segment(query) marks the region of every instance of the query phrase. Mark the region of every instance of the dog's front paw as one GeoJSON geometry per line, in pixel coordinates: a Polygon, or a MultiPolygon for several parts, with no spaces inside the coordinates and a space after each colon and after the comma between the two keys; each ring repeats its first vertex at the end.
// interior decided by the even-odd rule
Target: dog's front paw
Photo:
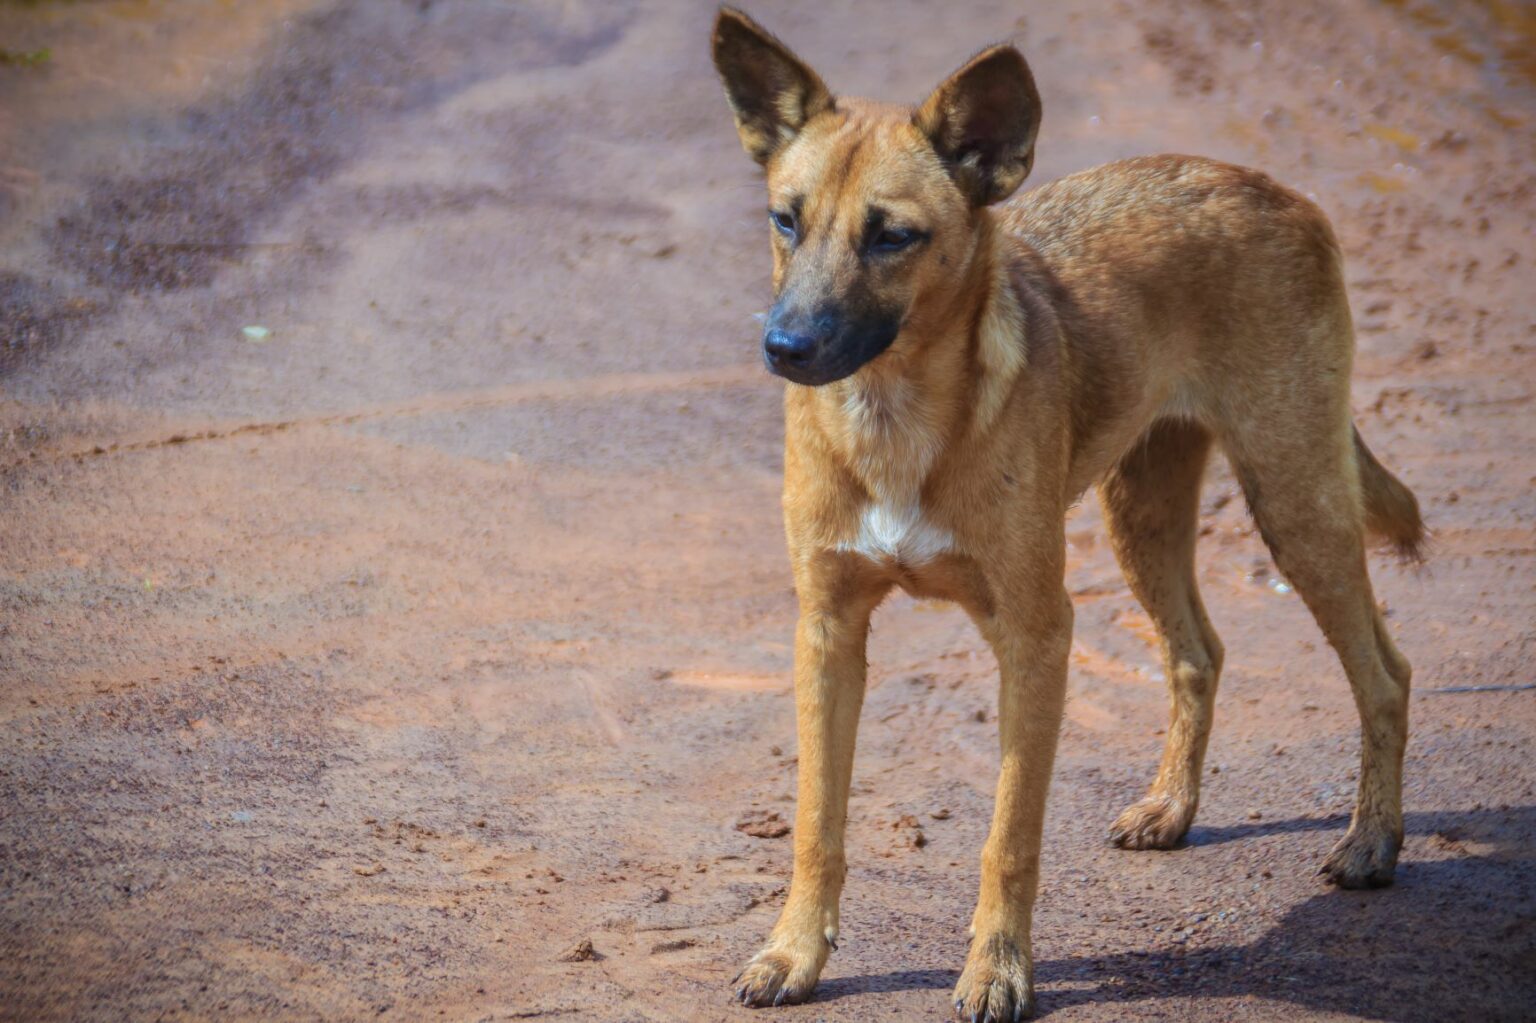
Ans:
{"type": "Polygon", "coordinates": [[[1187,833],[1194,817],[1195,808],[1192,800],[1168,796],[1148,796],[1127,808],[1117,819],[1111,829],[1110,837],[1113,844],[1121,848],[1135,850],[1157,849],[1162,850],[1172,849],[1180,843],[1187,833]]]}
{"type": "Polygon", "coordinates": [[[827,957],[829,942],[819,935],[806,941],[797,941],[774,938],[750,961],[733,983],[736,998],[744,1005],[752,1007],[773,1006],[803,1002],[811,995],[827,957]]]}
{"type": "Polygon", "coordinates": [[[968,1023],[1014,1023],[1034,1014],[1033,968],[1027,949],[1021,949],[1016,942],[1001,935],[975,942],[954,993],[957,1018],[968,1023]]]}
{"type": "Polygon", "coordinates": [[[1330,852],[1319,872],[1335,885],[1347,889],[1379,888],[1392,884],[1401,840],[1395,832],[1352,826],[1347,834],[1330,852]]]}

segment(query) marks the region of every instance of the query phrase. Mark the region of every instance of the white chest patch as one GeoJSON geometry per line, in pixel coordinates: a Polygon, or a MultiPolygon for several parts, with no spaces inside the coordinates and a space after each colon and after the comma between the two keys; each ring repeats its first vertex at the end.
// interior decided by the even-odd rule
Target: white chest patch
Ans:
{"type": "Polygon", "coordinates": [[[874,502],[866,506],[861,519],[858,535],[853,541],[840,544],[839,550],[854,552],[875,561],[893,561],[900,564],[917,565],[923,564],[954,548],[954,540],[950,533],[925,519],[917,502],[907,503],[874,502]]]}

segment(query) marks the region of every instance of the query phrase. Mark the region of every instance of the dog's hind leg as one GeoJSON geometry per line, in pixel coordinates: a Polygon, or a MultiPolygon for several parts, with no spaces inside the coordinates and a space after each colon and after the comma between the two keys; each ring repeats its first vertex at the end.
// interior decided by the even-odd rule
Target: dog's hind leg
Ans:
{"type": "Polygon", "coordinates": [[[1361,763],[1356,804],[1349,831],[1328,856],[1320,872],[1344,888],[1378,887],[1391,883],[1402,838],[1401,777],[1407,730],[1410,667],[1390,638],[1372,592],[1366,561],[1365,527],[1372,497],[1362,486],[1363,467],[1342,395],[1333,408],[1276,420],[1256,416],[1235,424],[1231,435],[1222,437],[1260,530],[1278,566],[1303,599],[1343,664],[1362,723],[1361,763]]]}
{"type": "Polygon", "coordinates": [[[1146,796],[1125,810],[1110,829],[1113,843],[1127,849],[1168,849],[1183,840],[1197,809],[1202,767],[1211,728],[1223,648],[1205,613],[1197,588],[1194,567],[1200,485],[1211,442],[1210,432],[1199,423],[1168,419],[1154,424],[1145,438],[1102,482],[1099,491],[1114,549],[1131,588],[1157,628],[1172,704],[1171,720],[1159,770],[1146,796]]]}

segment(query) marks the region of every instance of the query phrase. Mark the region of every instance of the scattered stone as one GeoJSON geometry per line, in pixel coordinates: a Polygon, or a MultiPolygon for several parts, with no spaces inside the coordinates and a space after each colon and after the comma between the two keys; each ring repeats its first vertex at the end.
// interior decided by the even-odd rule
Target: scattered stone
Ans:
{"type": "Polygon", "coordinates": [[[743,814],[735,825],[735,829],[753,837],[769,839],[782,837],[790,832],[792,826],[776,811],[753,810],[743,814]]]}
{"type": "Polygon", "coordinates": [[[934,820],[940,821],[949,819],[951,816],[951,811],[946,808],[942,808],[930,812],[929,816],[934,820]]]}
{"type": "Polygon", "coordinates": [[[1429,842],[1434,848],[1459,854],[1465,854],[1467,850],[1461,839],[1461,834],[1454,828],[1447,828],[1434,833],[1429,837],[1429,842]]]}
{"type": "Polygon", "coordinates": [[[1248,820],[1258,820],[1262,819],[1262,813],[1256,809],[1250,809],[1246,815],[1248,820]]]}
{"type": "MultiPolygon", "coordinates": [[[[1459,151],[1466,148],[1469,143],[1469,139],[1464,133],[1453,130],[1447,130],[1430,142],[1428,147],[1432,150],[1440,150],[1459,151]]],[[[1483,231],[1487,230],[1488,222],[1487,218],[1481,218],[1479,228],[1483,231]]]]}
{"type": "Polygon", "coordinates": [[[892,829],[901,832],[908,847],[915,849],[921,849],[928,843],[920,822],[915,816],[905,813],[892,824],[892,829]]]}
{"type": "Polygon", "coordinates": [[[581,962],[597,960],[600,956],[595,949],[590,939],[582,939],[559,956],[558,960],[562,962],[581,962]]]}
{"type": "Polygon", "coordinates": [[[377,862],[368,866],[358,866],[353,868],[353,872],[359,876],[370,877],[385,872],[385,867],[381,864],[377,862]]]}

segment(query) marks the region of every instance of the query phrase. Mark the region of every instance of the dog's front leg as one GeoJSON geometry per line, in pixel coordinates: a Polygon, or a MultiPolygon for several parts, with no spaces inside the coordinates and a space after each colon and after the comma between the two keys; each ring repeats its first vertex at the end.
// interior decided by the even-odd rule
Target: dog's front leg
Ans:
{"type": "Polygon", "coordinates": [[[970,953],[954,994],[959,1018],[1007,1023],[1032,1013],[1034,1005],[1031,923],[1039,876],[1039,859],[1046,797],[1062,718],[1073,613],[1058,573],[1035,579],[1037,592],[1001,601],[997,612],[979,622],[997,657],[1000,669],[999,719],[1002,759],[993,823],[983,851],[980,895],[973,919],[970,953]]]}
{"type": "Polygon", "coordinates": [[[794,864],[790,892],[780,917],[767,942],[737,979],[737,996],[744,1004],[758,1006],[800,1002],[810,995],[838,935],[839,899],[845,875],[844,834],[858,719],[864,694],[866,673],[865,646],[873,600],[839,601],[840,607],[821,599],[814,581],[801,580],[801,615],[797,626],[795,678],[799,748],[798,802],[794,833],[794,864]]]}

